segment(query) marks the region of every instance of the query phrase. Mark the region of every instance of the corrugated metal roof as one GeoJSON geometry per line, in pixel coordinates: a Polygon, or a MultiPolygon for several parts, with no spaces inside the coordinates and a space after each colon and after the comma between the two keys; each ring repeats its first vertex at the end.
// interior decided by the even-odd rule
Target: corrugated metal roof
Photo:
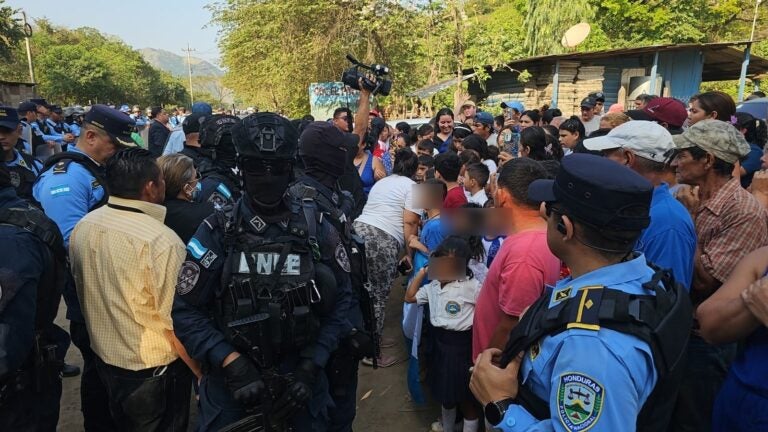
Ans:
{"type": "MultiPolygon", "coordinates": [[[[659,52],[698,49],[702,51],[705,56],[703,76],[704,81],[735,79],[739,77],[743,55],[743,50],[735,47],[745,47],[749,41],[736,41],[734,42],[698,43],[653,45],[649,46],[587,52],[578,52],[532,57],[516,60],[507,64],[508,67],[521,70],[532,64],[554,63],[558,60],[576,60],[580,61],[593,60],[649,54],[659,52]]],[[[748,75],[758,75],[768,72],[768,59],[752,55],[748,70],[748,75]]],[[[486,70],[491,71],[493,66],[485,66],[486,70]]],[[[471,73],[473,70],[465,70],[464,73],[471,73]]]]}

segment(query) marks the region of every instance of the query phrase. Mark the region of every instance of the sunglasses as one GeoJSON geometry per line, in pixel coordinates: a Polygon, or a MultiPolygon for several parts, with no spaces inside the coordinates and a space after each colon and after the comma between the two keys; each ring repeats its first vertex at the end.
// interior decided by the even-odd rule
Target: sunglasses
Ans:
{"type": "Polygon", "coordinates": [[[560,209],[555,207],[552,203],[548,202],[545,202],[545,213],[547,217],[550,217],[552,213],[558,214],[560,215],[564,215],[564,212],[560,209]]]}

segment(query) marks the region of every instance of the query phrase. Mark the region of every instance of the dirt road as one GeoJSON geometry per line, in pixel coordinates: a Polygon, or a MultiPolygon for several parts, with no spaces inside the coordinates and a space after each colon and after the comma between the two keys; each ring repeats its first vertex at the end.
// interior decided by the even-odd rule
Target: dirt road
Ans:
{"type": "MultiPolygon", "coordinates": [[[[439,407],[433,404],[426,407],[416,407],[409,399],[406,382],[406,362],[402,362],[394,366],[375,370],[361,365],[359,377],[357,413],[354,429],[358,431],[373,432],[380,432],[396,430],[403,432],[428,431],[431,423],[439,417],[439,407]]],[[[83,430],[80,408],[80,378],[64,378],[59,427],[59,432],[78,432],[83,430]]],[[[401,342],[402,300],[404,294],[401,280],[397,280],[394,285],[388,306],[385,330],[385,335],[401,342]]],[[[72,345],[67,355],[68,363],[82,366],[82,359],[78,350],[72,345]]],[[[65,308],[62,302],[57,320],[58,324],[68,330],[68,322],[65,318],[65,308]]],[[[385,350],[390,354],[396,353],[405,360],[406,355],[403,345],[385,350]]],[[[190,423],[190,430],[194,430],[196,424],[194,414],[190,423]]]]}

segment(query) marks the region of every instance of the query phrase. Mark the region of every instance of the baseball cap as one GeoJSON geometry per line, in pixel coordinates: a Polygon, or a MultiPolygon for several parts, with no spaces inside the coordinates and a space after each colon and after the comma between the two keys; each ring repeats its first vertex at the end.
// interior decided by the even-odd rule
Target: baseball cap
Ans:
{"type": "Polygon", "coordinates": [[[18,112],[15,108],[6,106],[0,106],[0,127],[11,129],[16,129],[20,122],[18,112]]]}
{"type": "Polygon", "coordinates": [[[494,120],[493,121],[493,116],[488,112],[482,111],[475,113],[474,121],[477,122],[487,125],[493,126],[494,120]]]}
{"type": "Polygon", "coordinates": [[[125,113],[130,113],[130,109],[129,105],[125,104],[123,104],[122,106],[121,104],[119,111],[125,113]]]}
{"type": "Polygon", "coordinates": [[[20,103],[17,109],[18,113],[35,112],[36,110],[36,104],[30,101],[28,101],[20,103]]]}
{"type": "Polygon", "coordinates": [[[605,136],[587,139],[583,141],[584,147],[591,151],[599,151],[620,148],[631,150],[641,157],[657,162],[666,163],[672,155],[675,146],[671,135],[667,129],[655,122],[633,120],[620,125],[613,129],[605,136]]]}
{"type": "Polygon", "coordinates": [[[682,102],[670,97],[659,97],[650,101],[643,110],[653,118],[653,120],[666,123],[672,127],[679,128],[683,126],[688,114],[686,109],[682,102]]]}
{"type": "Polygon", "coordinates": [[[53,112],[57,114],[62,114],[63,112],[62,108],[58,105],[51,105],[49,108],[51,112],[53,112]]]}
{"type": "Polygon", "coordinates": [[[749,153],[750,147],[741,133],[731,124],[723,121],[712,119],[706,119],[698,122],[687,129],[681,134],[673,136],[673,141],[677,148],[682,150],[696,146],[712,154],[716,157],[728,163],[734,164],[749,153]]]}
{"type": "Polygon", "coordinates": [[[610,228],[624,230],[642,230],[650,224],[649,212],[653,188],[652,184],[636,172],[625,166],[603,157],[581,153],[576,153],[562,159],[560,168],[554,180],[546,179],[535,180],[528,186],[528,199],[541,202],[557,202],[563,209],[567,216],[597,228],[610,228]],[[627,210],[640,210],[628,214],[627,210]]]}
{"type": "Polygon", "coordinates": [[[586,97],[588,98],[584,98],[581,102],[580,107],[584,107],[593,108],[596,106],[596,100],[590,97],[586,97]]]}
{"type": "Polygon", "coordinates": [[[37,106],[43,106],[47,108],[51,107],[50,106],[46,100],[47,99],[41,98],[37,98],[33,99],[28,100],[33,103],[37,106]]]}
{"type": "Polygon", "coordinates": [[[588,97],[593,99],[596,101],[601,102],[605,102],[605,96],[603,92],[593,92],[588,94],[588,97]]]}
{"type": "Polygon", "coordinates": [[[135,121],[125,114],[115,109],[101,104],[91,106],[83,121],[107,133],[117,144],[129,147],[133,147],[137,145],[132,138],[132,133],[135,126],[135,121]]]}
{"type": "Polygon", "coordinates": [[[523,103],[516,101],[502,101],[500,105],[502,109],[507,108],[515,109],[519,112],[524,112],[525,110],[523,103]]]}
{"type": "Polygon", "coordinates": [[[211,116],[212,114],[212,107],[208,103],[202,102],[196,102],[191,106],[191,111],[193,114],[198,113],[196,114],[201,114],[207,116],[211,116]]]}
{"type": "Polygon", "coordinates": [[[193,113],[183,119],[182,125],[182,129],[184,134],[200,132],[201,126],[206,120],[207,116],[202,114],[197,113],[193,113]]]}
{"type": "Polygon", "coordinates": [[[476,106],[475,102],[471,100],[466,100],[462,105],[461,107],[464,108],[464,107],[473,106],[473,107],[476,106]]]}

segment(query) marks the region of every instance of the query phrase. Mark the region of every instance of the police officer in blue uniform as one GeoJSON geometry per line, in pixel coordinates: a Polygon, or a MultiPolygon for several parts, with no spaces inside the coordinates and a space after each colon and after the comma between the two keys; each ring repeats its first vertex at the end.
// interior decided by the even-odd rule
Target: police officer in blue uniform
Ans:
{"type": "MultiPolygon", "coordinates": [[[[94,105],[85,117],[80,137],[75,145],[65,152],[59,153],[46,160],[43,172],[33,187],[33,194],[46,213],[58,226],[62,233],[66,249],[69,244],[69,237],[74,227],[88,212],[105,204],[108,197],[104,180],[104,164],[118,149],[136,145],[131,137],[134,125],[131,119],[118,111],[103,105],[94,105]]],[[[86,431],[112,431],[117,429],[109,413],[106,391],[98,376],[95,366],[96,357],[90,347],[90,342],[73,281],[71,277],[64,290],[64,298],[67,305],[67,317],[70,321],[70,330],[73,342],[82,353],[84,364],[81,386],[82,409],[86,431]]]]}
{"type": "Polygon", "coordinates": [[[210,202],[220,209],[227,205],[233,205],[240,196],[239,182],[234,172],[236,156],[235,148],[232,142],[231,128],[241,121],[238,117],[226,115],[215,115],[206,117],[200,128],[198,141],[200,146],[197,150],[197,157],[192,157],[201,177],[201,191],[198,198],[198,202],[210,202]]]}
{"type": "Polygon", "coordinates": [[[60,289],[66,278],[66,256],[61,235],[56,225],[39,210],[16,196],[8,168],[0,163],[0,275],[0,431],[56,431],[62,387],[60,374],[63,364],[63,356],[70,343],[63,330],[54,324],[60,298],[60,289]]]}
{"type": "Polygon", "coordinates": [[[546,289],[544,295],[530,307],[511,334],[505,350],[488,349],[476,359],[470,386],[477,399],[485,405],[486,420],[501,431],[663,431],[669,421],[680,380],[680,362],[692,323],[692,307],[683,286],[674,282],[670,272],[651,268],[643,255],[632,251],[641,231],[648,225],[652,185],[635,172],[614,162],[593,155],[577,154],[564,159],[555,180],[537,180],[529,186],[529,199],[542,202],[542,212],[548,221],[547,238],[549,248],[571,269],[571,276],[546,289]]]}
{"type": "Polygon", "coordinates": [[[36,99],[30,99],[30,101],[36,105],[36,117],[34,121],[30,123],[31,127],[39,134],[42,136],[45,142],[50,142],[59,143],[61,136],[53,131],[47,121],[50,114],[50,109],[51,107],[45,99],[40,98],[36,99]]]}
{"type": "Polygon", "coordinates": [[[331,395],[335,405],[330,414],[329,431],[351,431],[356,411],[356,396],[359,362],[363,357],[376,358],[375,347],[374,322],[365,269],[364,242],[354,235],[351,216],[355,208],[355,203],[350,191],[342,190],[339,186],[339,179],[345,174],[349,154],[356,154],[360,136],[342,132],[329,122],[314,122],[305,126],[301,136],[299,153],[304,165],[304,172],[290,188],[291,196],[314,201],[326,218],[340,234],[346,255],[350,257],[352,289],[350,310],[347,316],[347,324],[340,347],[333,355],[326,370],[329,378],[331,395]]]}
{"type": "Polygon", "coordinates": [[[332,401],[328,392],[328,382],[323,370],[348,325],[346,321],[351,293],[349,278],[350,264],[338,234],[310,200],[297,200],[285,192],[293,179],[298,133],[289,121],[274,113],[258,113],[247,117],[232,128],[232,137],[238,153],[237,164],[243,179],[244,194],[231,211],[219,211],[205,220],[188,244],[187,258],[180,271],[173,311],[174,331],[192,357],[203,363],[204,375],[200,384],[200,430],[212,432],[230,424],[229,430],[256,430],[251,428],[265,427],[270,430],[324,431],[332,401]]]}
{"type": "Polygon", "coordinates": [[[33,203],[32,187],[36,179],[42,171],[42,164],[28,153],[18,150],[19,147],[26,148],[26,144],[21,137],[22,127],[16,108],[0,106],[0,156],[9,171],[11,183],[19,197],[33,203]]]}
{"type": "Polygon", "coordinates": [[[67,146],[75,141],[76,138],[68,124],[64,120],[63,109],[57,105],[51,105],[49,113],[50,111],[49,117],[45,120],[52,134],[58,136],[57,143],[61,145],[63,150],[66,150],[67,146]]]}
{"type": "Polygon", "coordinates": [[[19,150],[31,155],[35,155],[35,152],[38,147],[46,144],[39,130],[33,129],[31,125],[36,119],[36,105],[33,103],[28,101],[20,103],[17,109],[18,115],[20,119],[22,129],[21,136],[24,141],[24,149],[16,148],[19,150]]]}

